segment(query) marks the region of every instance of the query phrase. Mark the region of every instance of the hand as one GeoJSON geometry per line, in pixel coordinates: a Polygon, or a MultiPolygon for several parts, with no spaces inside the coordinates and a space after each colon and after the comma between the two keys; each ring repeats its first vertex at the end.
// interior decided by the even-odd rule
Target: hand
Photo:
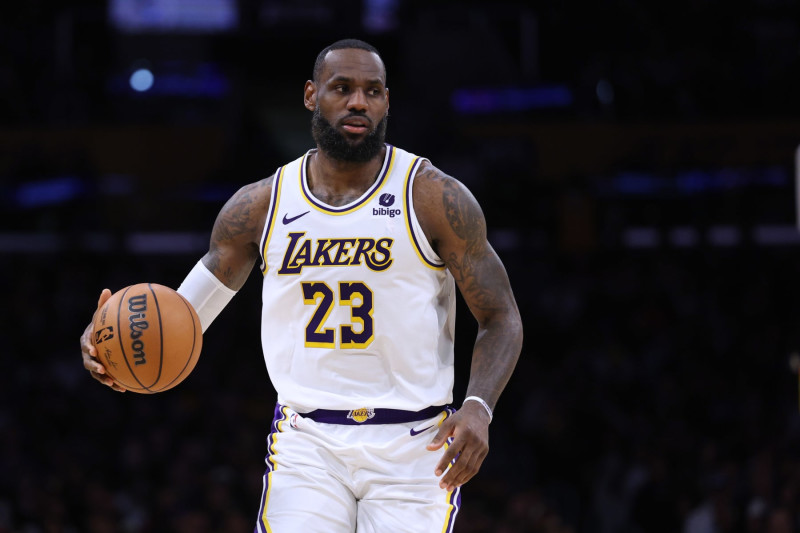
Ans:
{"type": "Polygon", "coordinates": [[[435,474],[439,477],[446,471],[439,484],[441,488],[451,491],[465,483],[477,473],[489,450],[488,439],[488,428],[490,420],[488,414],[482,405],[473,401],[465,403],[460,410],[446,419],[442,424],[432,442],[426,447],[430,450],[437,450],[443,446],[449,437],[454,437],[453,441],[446,450],[436,467],[435,474]],[[454,458],[456,463],[450,465],[454,458]]]}
{"type": "MultiPolygon", "coordinates": [[[[83,362],[84,368],[86,368],[94,379],[102,383],[119,392],[125,392],[126,389],[114,381],[107,375],[104,367],[97,359],[97,351],[92,341],[93,331],[93,319],[86,328],[80,338],[83,362]]],[[[109,289],[104,289],[99,298],[96,313],[111,296],[112,294],[109,289]]]]}

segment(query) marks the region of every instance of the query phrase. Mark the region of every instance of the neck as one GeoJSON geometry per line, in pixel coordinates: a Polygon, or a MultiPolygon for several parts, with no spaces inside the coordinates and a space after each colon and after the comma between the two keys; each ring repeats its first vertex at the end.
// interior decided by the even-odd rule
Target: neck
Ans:
{"type": "Polygon", "coordinates": [[[338,160],[332,158],[319,148],[312,153],[307,174],[309,188],[317,198],[331,205],[343,205],[361,196],[376,180],[384,161],[386,150],[385,145],[380,153],[368,161],[364,162],[351,162],[338,160]]]}

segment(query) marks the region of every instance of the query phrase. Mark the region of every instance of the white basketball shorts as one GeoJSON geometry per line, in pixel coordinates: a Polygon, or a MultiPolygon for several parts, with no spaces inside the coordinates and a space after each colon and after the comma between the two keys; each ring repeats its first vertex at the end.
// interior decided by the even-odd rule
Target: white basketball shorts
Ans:
{"type": "Polygon", "coordinates": [[[434,475],[435,466],[441,458],[444,448],[433,452],[426,449],[441,423],[456,410],[448,407],[436,408],[422,412],[426,419],[396,423],[379,423],[372,409],[343,412],[341,423],[328,423],[309,418],[318,411],[304,415],[278,404],[268,440],[268,452],[256,533],[451,533],[460,507],[460,487],[449,492],[439,487],[439,478],[434,475]]]}

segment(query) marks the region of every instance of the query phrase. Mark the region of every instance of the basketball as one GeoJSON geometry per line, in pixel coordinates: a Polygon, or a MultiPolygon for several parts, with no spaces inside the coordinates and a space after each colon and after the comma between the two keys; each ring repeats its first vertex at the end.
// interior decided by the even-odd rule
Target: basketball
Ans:
{"type": "Polygon", "coordinates": [[[149,283],[141,283],[129,286],[114,293],[96,313],[93,322],[93,340],[97,353],[97,357],[111,378],[132,392],[147,394],[162,392],[178,385],[192,372],[198,360],[202,345],[202,332],[199,318],[190,303],[174,290],[166,286],[149,283]]]}

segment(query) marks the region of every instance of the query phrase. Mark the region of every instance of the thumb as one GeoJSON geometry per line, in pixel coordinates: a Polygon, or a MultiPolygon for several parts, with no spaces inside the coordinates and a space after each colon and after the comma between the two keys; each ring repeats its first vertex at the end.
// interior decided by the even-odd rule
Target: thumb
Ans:
{"type": "Polygon", "coordinates": [[[99,309],[112,295],[110,289],[106,288],[104,289],[103,289],[98,300],[97,308],[99,309]]]}
{"type": "Polygon", "coordinates": [[[442,447],[446,441],[448,437],[452,436],[452,424],[450,423],[450,419],[443,422],[438,431],[431,442],[427,446],[427,450],[436,450],[442,447]]]}

